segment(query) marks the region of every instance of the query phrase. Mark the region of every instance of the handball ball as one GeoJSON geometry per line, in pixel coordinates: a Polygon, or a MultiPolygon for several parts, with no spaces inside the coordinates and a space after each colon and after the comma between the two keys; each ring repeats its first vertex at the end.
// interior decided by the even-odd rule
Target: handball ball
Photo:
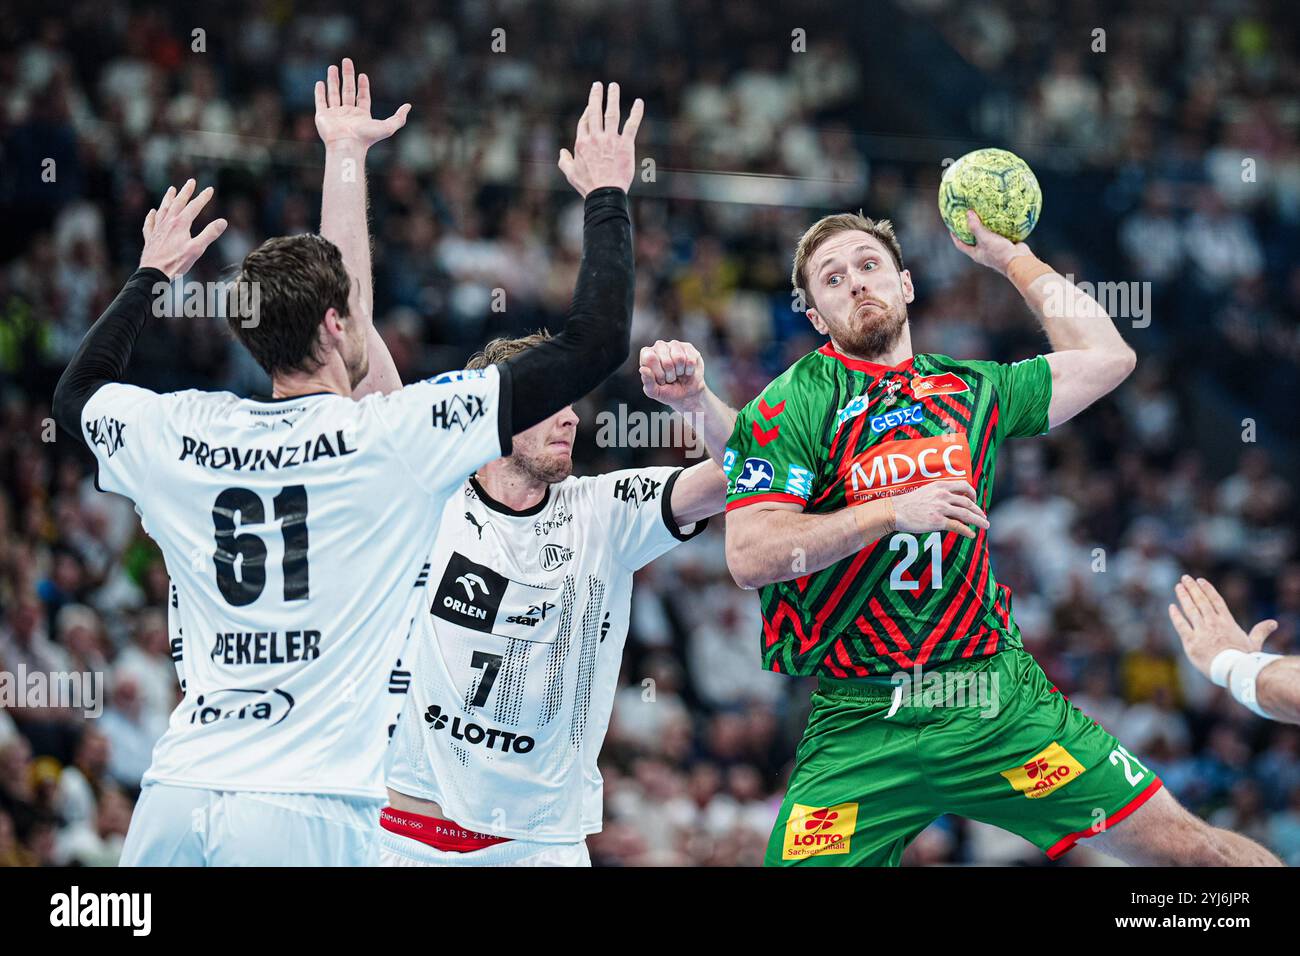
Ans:
{"type": "Polygon", "coordinates": [[[975,245],[975,239],[966,221],[966,211],[973,208],[985,227],[1015,242],[1023,241],[1033,230],[1041,214],[1042,196],[1038,181],[1025,161],[1009,151],[993,148],[971,151],[953,162],[943,174],[939,189],[938,204],[941,216],[950,231],[967,245],[975,245]]]}

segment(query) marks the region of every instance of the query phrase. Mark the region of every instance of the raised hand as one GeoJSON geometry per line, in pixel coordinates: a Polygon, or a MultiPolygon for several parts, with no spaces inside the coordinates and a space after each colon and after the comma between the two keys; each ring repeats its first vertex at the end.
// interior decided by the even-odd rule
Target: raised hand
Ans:
{"type": "Polygon", "coordinates": [[[195,179],[189,179],[178,192],[175,187],[169,187],[157,209],[150,209],[143,226],[144,246],[139,264],[140,268],[157,268],[170,278],[186,273],[212,242],[224,232],[227,226],[226,219],[217,219],[208,224],[198,236],[191,236],[192,223],[214,194],[214,187],[208,187],[194,197],[195,179]]]}
{"type": "Polygon", "coordinates": [[[1011,260],[1019,256],[1032,254],[1028,245],[1022,242],[1015,243],[985,227],[974,210],[967,210],[967,222],[976,240],[975,245],[968,245],[950,233],[950,237],[957,249],[976,262],[1005,275],[1011,260]]]}
{"type": "Polygon", "coordinates": [[[970,525],[987,530],[990,525],[984,511],[977,505],[975,489],[967,482],[959,479],[930,482],[918,489],[893,498],[895,530],[916,533],[935,531],[954,532],[968,538],[975,538],[977,533],[970,525]]]}
{"type": "Polygon", "coordinates": [[[1168,609],[1171,620],[1193,665],[1207,677],[1211,676],[1210,665],[1221,651],[1232,649],[1247,653],[1259,651],[1267,637],[1277,629],[1279,622],[1271,619],[1259,622],[1248,633],[1238,625],[1220,594],[1208,580],[1183,575],[1175,590],[1179,606],[1170,604],[1168,609]]]}
{"type": "Polygon", "coordinates": [[[689,342],[657,340],[653,346],[642,347],[639,354],[639,370],[644,392],[648,397],[681,411],[687,410],[702,398],[706,388],[703,370],[703,359],[698,350],[689,342]]]}
{"type": "Polygon", "coordinates": [[[635,171],[635,137],[642,119],[644,104],[640,98],[635,100],[623,129],[620,134],[619,84],[609,83],[608,97],[602,114],[603,86],[598,82],[591,87],[588,103],[578,123],[573,154],[566,149],[561,150],[558,165],[568,181],[584,198],[593,190],[606,187],[616,187],[626,192],[630,187],[635,171]]]}
{"type": "Polygon", "coordinates": [[[405,103],[388,119],[372,119],[369,81],[366,74],[356,75],[353,62],[349,57],[342,60],[342,82],[340,86],[340,69],[332,65],[328,68],[327,81],[318,81],[315,85],[315,120],[318,133],[327,147],[352,143],[367,149],[373,144],[389,137],[404,125],[411,106],[405,103]]]}

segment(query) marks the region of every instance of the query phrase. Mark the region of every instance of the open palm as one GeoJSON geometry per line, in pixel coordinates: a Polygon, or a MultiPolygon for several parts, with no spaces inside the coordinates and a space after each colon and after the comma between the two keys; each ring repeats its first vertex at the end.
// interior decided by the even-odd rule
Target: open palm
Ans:
{"type": "Polygon", "coordinates": [[[351,58],[344,58],[340,85],[340,68],[330,65],[327,81],[318,81],[315,86],[315,121],[318,132],[327,147],[347,142],[354,142],[366,148],[392,135],[405,124],[411,104],[405,104],[386,120],[371,117],[371,101],[368,77],[364,73],[357,76],[351,58]]]}

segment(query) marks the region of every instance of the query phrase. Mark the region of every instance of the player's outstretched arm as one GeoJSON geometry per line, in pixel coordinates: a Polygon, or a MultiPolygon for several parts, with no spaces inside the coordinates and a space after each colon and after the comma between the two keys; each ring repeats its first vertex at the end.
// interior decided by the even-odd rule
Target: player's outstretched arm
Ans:
{"type": "Polygon", "coordinates": [[[620,133],[619,84],[611,83],[603,113],[604,85],[595,82],[591,88],[588,104],[578,124],[574,153],[563,150],[558,164],[570,183],[585,199],[583,250],[576,287],[564,328],[558,336],[505,361],[503,381],[509,381],[513,433],[523,431],[586,395],[621,366],[629,354],[634,285],[634,260],[627,194],[635,168],[635,138],[644,107],[640,99],[636,100],[620,133]]]}
{"type": "Polygon", "coordinates": [[[1137,355],[1123,339],[1110,316],[1096,300],[1034,256],[1026,243],[1015,243],[985,228],[974,211],[968,211],[967,218],[977,243],[970,247],[953,236],[954,245],[965,255],[1011,279],[1042,324],[1054,351],[1046,357],[1052,372],[1052,395],[1048,411],[1049,428],[1062,424],[1117,387],[1134,369],[1137,355]]]}
{"type": "Polygon", "coordinates": [[[823,569],[864,549],[891,532],[954,532],[973,539],[977,533],[971,526],[987,530],[989,522],[976,501],[974,488],[965,481],[937,481],[908,493],[822,514],[804,514],[795,503],[763,501],[728,511],[726,525],[726,559],[734,579],[741,588],[755,588],[823,569]]]}
{"type": "Polygon", "coordinates": [[[1216,685],[1229,688],[1235,698],[1260,715],[1288,723],[1300,723],[1300,657],[1286,657],[1261,652],[1262,645],[1278,626],[1276,621],[1268,620],[1256,624],[1248,635],[1236,622],[1222,597],[1209,581],[1184,575],[1176,588],[1178,606],[1169,605],[1170,618],[1193,665],[1216,685]]]}
{"type": "Polygon", "coordinates": [[[366,328],[370,371],[352,392],[354,399],[373,393],[385,394],[401,387],[400,377],[389,352],[373,321],[373,287],[365,163],[370,147],[391,136],[405,124],[411,104],[405,104],[386,120],[371,117],[371,95],[367,74],[357,75],[351,58],[344,58],[341,70],[331,64],[325,81],[315,83],[315,124],[327,152],[322,192],[321,235],[337,245],[356,289],[355,319],[366,328]]]}
{"type": "Polygon", "coordinates": [[[698,350],[689,342],[657,340],[652,346],[642,347],[639,356],[639,370],[645,395],[676,410],[705,446],[712,459],[685,470],[674,484],[671,505],[674,518],[681,526],[721,512],[725,508],[727,480],[721,468],[726,444],[735,426],[737,412],[720,399],[706,384],[703,359],[698,350]]]}
{"type": "Polygon", "coordinates": [[[144,245],[139,266],[117,297],[87,333],[56,386],[53,401],[54,420],[66,431],[84,443],[81,419],[86,403],[102,385],[123,379],[136,339],[150,314],[155,285],[186,273],[213,241],[223,233],[228,223],[223,219],[212,220],[198,236],[191,236],[192,224],[214,193],[210,186],[195,196],[196,181],[189,179],[180,190],[170,186],[157,209],[150,209],[143,227],[144,245]]]}

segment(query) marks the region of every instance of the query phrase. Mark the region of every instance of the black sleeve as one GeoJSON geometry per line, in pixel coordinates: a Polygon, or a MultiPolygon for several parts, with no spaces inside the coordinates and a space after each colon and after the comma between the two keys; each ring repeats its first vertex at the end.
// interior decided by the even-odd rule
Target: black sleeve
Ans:
{"type": "Polygon", "coordinates": [[[119,294],[88,332],[57,384],[53,398],[53,416],[59,426],[84,443],[81,422],[83,410],[90,397],[105,383],[122,381],[136,340],[149,315],[154,285],[169,282],[165,274],[154,268],[141,268],[129,279],[119,294]]]}
{"type": "Polygon", "coordinates": [[[515,435],[583,397],[617,370],[629,355],[634,292],[634,261],[628,199],[623,189],[608,187],[595,190],[586,197],[582,259],[573,298],[562,333],[550,340],[506,360],[501,373],[511,381],[511,428],[515,435]]]}

